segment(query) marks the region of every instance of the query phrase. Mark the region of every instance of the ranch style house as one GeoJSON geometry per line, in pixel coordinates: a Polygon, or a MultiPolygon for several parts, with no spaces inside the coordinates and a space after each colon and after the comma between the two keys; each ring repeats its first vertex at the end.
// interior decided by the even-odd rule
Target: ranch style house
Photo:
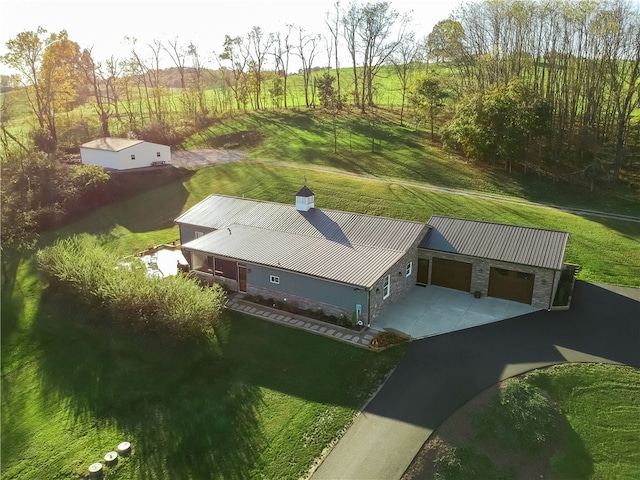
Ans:
{"type": "Polygon", "coordinates": [[[415,285],[436,285],[519,302],[546,309],[551,308],[563,266],[568,233],[550,230],[438,216],[434,216],[426,223],[316,208],[314,193],[305,185],[297,194],[295,205],[270,202],[220,195],[211,195],[188,210],[175,220],[179,226],[182,249],[191,271],[205,281],[224,284],[229,290],[289,303],[297,308],[321,310],[328,314],[346,316],[370,325],[385,307],[415,285]]]}

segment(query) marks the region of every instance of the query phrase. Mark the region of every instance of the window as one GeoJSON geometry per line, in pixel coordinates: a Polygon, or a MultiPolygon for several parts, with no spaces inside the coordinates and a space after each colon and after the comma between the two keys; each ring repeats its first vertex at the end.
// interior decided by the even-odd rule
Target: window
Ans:
{"type": "Polygon", "coordinates": [[[413,262],[409,262],[407,265],[406,270],[406,277],[409,277],[412,273],[413,262]]]}
{"type": "Polygon", "coordinates": [[[508,276],[508,270],[499,268],[495,268],[495,271],[500,275],[504,276],[508,276]]]}
{"type": "Polygon", "coordinates": [[[131,160],[135,160],[135,154],[132,154],[131,156],[131,160]]]}
{"type": "Polygon", "coordinates": [[[161,153],[158,151],[156,155],[157,157],[161,157],[161,153]]]}
{"type": "Polygon", "coordinates": [[[204,235],[203,232],[197,231],[195,233],[195,238],[199,238],[203,236],[204,235]]]}
{"type": "Polygon", "coordinates": [[[391,275],[387,275],[384,281],[382,294],[383,292],[383,300],[389,297],[390,295],[390,279],[391,275]]]}
{"type": "Polygon", "coordinates": [[[526,279],[528,280],[530,278],[528,273],[522,272],[517,272],[516,277],[520,279],[526,279]]]}
{"type": "Polygon", "coordinates": [[[280,279],[279,277],[274,275],[270,275],[270,282],[274,284],[278,284],[280,283],[280,279]]]}

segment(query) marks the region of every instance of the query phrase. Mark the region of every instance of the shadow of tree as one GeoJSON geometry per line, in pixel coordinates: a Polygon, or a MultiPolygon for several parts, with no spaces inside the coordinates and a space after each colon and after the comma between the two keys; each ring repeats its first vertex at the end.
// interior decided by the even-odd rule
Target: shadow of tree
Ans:
{"type": "Polygon", "coordinates": [[[258,387],[240,380],[232,374],[236,366],[224,358],[216,347],[202,339],[185,343],[175,343],[158,337],[119,330],[93,317],[89,322],[84,320],[87,311],[78,312],[47,293],[42,303],[49,312],[38,312],[34,325],[34,334],[43,344],[44,354],[39,360],[40,388],[47,403],[65,402],[79,423],[86,416],[115,425],[119,431],[127,432],[136,452],[129,461],[142,478],[208,478],[242,479],[256,464],[264,439],[259,430],[256,410],[261,404],[261,394],[258,387]]]}

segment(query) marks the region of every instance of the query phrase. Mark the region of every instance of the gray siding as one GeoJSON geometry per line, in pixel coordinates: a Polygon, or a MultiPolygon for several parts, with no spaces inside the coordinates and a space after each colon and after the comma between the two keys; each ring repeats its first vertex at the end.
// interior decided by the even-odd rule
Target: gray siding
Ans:
{"type": "Polygon", "coordinates": [[[180,234],[180,241],[183,246],[186,243],[195,239],[195,234],[197,231],[201,232],[206,235],[208,233],[214,231],[214,229],[197,226],[186,224],[179,224],[180,234]]]}
{"type": "Polygon", "coordinates": [[[247,264],[247,283],[249,288],[265,289],[284,296],[289,295],[315,302],[331,305],[350,312],[355,310],[355,304],[362,304],[363,314],[367,311],[367,292],[363,289],[357,289],[351,286],[328,281],[321,279],[252,264],[247,264]],[[270,275],[278,276],[280,280],[279,284],[270,283],[270,275]]]}

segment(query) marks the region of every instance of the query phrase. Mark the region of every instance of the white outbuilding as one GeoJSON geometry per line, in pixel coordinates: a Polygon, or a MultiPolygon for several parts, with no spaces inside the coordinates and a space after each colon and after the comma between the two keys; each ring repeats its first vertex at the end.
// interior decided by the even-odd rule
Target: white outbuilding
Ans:
{"type": "Polygon", "coordinates": [[[169,146],[144,141],[113,137],[104,137],[83,144],[80,148],[82,163],[101,166],[108,169],[122,170],[169,164],[171,163],[171,151],[169,146]]]}

